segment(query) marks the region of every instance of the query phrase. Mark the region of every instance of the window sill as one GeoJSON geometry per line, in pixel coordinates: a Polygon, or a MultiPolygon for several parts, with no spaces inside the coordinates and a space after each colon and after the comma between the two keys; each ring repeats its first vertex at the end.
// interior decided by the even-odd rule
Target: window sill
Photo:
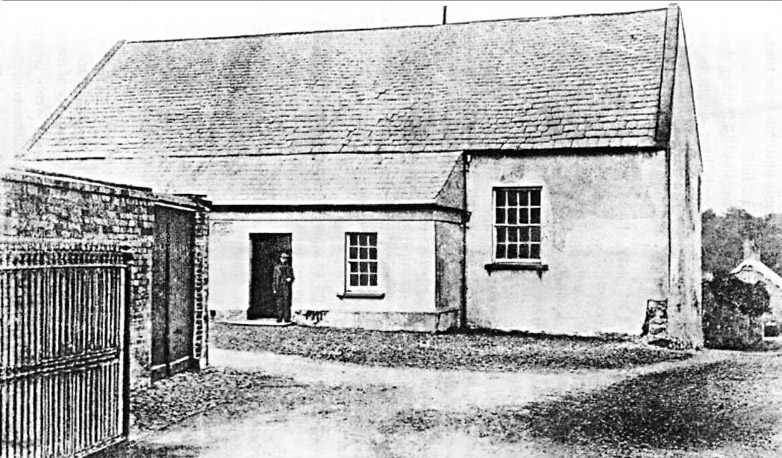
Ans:
{"type": "Polygon", "coordinates": [[[385,293],[369,292],[346,292],[342,293],[338,293],[337,296],[340,299],[382,299],[385,297],[385,293]]]}
{"type": "Polygon", "coordinates": [[[494,271],[508,270],[517,271],[533,271],[542,272],[548,270],[548,265],[540,263],[499,263],[498,262],[485,264],[485,268],[490,275],[494,271]]]}

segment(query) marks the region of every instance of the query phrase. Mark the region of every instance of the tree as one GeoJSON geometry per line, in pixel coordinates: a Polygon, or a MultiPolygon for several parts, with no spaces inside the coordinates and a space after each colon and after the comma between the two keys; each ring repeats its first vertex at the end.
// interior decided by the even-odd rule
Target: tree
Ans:
{"type": "Polygon", "coordinates": [[[728,307],[750,317],[759,317],[764,313],[771,312],[769,295],[762,283],[759,282],[753,285],[744,282],[732,275],[718,274],[710,283],[710,289],[715,301],[724,307],[728,307]]]}
{"type": "Polygon", "coordinates": [[[728,272],[744,259],[743,246],[746,239],[752,240],[764,263],[777,273],[782,272],[782,256],[780,252],[782,245],[782,215],[768,215],[764,217],[755,217],[745,210],[737,208],[730,208],[724,216],[720,216],[710,209],[705,211],[702,216],[702,255],[703,269],[717,274],[728,272]]]}

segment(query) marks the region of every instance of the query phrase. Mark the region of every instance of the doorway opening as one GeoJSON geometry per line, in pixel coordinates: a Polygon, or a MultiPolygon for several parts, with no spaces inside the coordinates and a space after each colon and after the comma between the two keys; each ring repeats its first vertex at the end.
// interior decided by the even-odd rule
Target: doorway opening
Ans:
{"type": "MultiPolygon", "coordinates": [[[[291,255],[292,233],[256,233],[250,234],[251,248],[251,269],[250,302],[247,314],[247,319],[276,318],[276,311],[272,289],[272,283],[274,267],[278,260],[281,253],[286,252],[291,255]]],[[[293,265],[292,257],[289,264],[293,265]]]]}
{"type": "Polygon", "coordinates": [[[152,334],[151,377],[153,381],[194,367],[196,363],[193,357],[194,311],[194,232],[195,218],[193,212],[156,205],[154,236],[152,275],[152,334]]]}

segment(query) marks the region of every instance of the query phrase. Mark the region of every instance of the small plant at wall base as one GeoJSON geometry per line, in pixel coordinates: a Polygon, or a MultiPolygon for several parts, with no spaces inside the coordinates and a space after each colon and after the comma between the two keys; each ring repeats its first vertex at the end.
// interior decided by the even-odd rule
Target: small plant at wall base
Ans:
{"type": "Polygon", "coordinates": [[[326,316],[328,312],[327,310],[298,310],[293,313],[296,315],[301,316],[307,321],[311,321],[313,325],[318,325],[326,316]]]}

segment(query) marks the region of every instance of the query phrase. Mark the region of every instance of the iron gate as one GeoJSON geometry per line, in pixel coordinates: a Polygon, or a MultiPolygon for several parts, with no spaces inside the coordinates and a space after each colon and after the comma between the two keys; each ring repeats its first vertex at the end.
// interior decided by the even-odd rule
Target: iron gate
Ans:
{"type": "Polygon", "coordinates": [[[105,244],[0,241],[0,403],[0,457],[81,457],[126,439],[128,433],[129,357],[128,349],[129,258],[118,246],[105,244]]]}

